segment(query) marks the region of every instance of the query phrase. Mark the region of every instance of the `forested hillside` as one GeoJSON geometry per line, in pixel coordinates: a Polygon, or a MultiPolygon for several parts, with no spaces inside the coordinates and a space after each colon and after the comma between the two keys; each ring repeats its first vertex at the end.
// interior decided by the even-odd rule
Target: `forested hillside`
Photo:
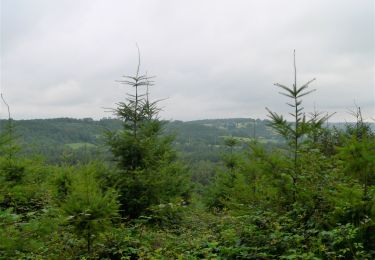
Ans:
{"type": "MultiPolygon", "coordinates": [[[[83,143],[98,144],[103,143],[103,138],[105,131],[121,130],[123,124],[120,120],[107,118],[99,120],[94,120],[90,118],[83,119],[63,118],[57,118],[55,119],[44,119],[24,120],[14,121],[16,131],[19,136],[21,141],[26,144],[51,145],[61,145],[73,143],[83,143]]],[[[219,144],[222,137],[229,136],[235,136],[241,138],[256,138],[260,140],[268,140],[272,142],[282,141],[267,124],[268,120],[237,118],[231,119],[212,119],[192,121],[185,122],[181,121],[166,121],[164,127],[165,134],[174,134],[176,143],[200,142],[207,144],[219,144]]],[[[0,120],[2,126],[6,126],[7,120],[0,120]]]]}
{"type": "MultiPolygon", "coordinates": [[[[14,121],[15,134],[18,136],[18,142],[26,148],[21,151],[25,156],[42,155],[44,159],[51,163],[58,163],[64,154],[70,154],[75,161],[83,159],[79,157],[95,153],[96,157],[100,153],[105,152],[105,135],[107,131],[120,131],[122,127],[122,122],[117,119],[111,119],[107,118],[96,121],[90,118],[83,119],[61,118],[54,119],[44,119],[24,120],[14,121]]],[[[212,161],[218,161],[224,145],[224,139],[231,136],[236,138],[240,141],[249,141],[255,138],[260,142],[270,145],[280,143],[282,143],[282,139],[267,125],[268,120],[240,119],[213,119],[209,120],[201,120],[185,122],[181,121],[166,121],[163,125],[163,135],[174,135],[173,146],[179,151],[184,158],[193,161],[205,159],[212,161]]],[[[5,120],[0,120],[0,126],[5,127],[8,121],[5,120]]]]}
{"type": "MultiPolygon", "coordinates": [[[[23,120],[13,121],[14,125],[15,135],[19,144],[23,146],[21,153],[26,156],[41,155],[50,163],[59,162],[64,153],[69,153],[77,160],[86,153],[103,151],[105,144],[105,135],[107,131],[120,131],[122,127],[122,122],[114,118],[104,118],[100,120],[94,120],[90,118],[81,119],[67,118],[57,118],[55,119],[43,119],[23,120]]],[[[200,160],[204,158],[211,161],[215,161],[219,160],[220,154],[223,150],[224,144],[224,140],[229,137],[233,137],[242,143],[254,140],[263,144],[268,148],[284,144],[283,140],[269,125],[270,120],[265,120],[246,118],[233,118],[231,119],[213,119],[190,121],[185,122],[181,121],[165,121],[163,127],[163,135],[174,135],[173,145],[185,158],[193,161],[200,160]]],[[[353,123],[329,123],[327,127],[343,130],[347,126],[353,125],[353,123]]],[[[7,120],[0,120],[0,128],[4,130],[7,124],[7,120]]],[[[369,126],[374,129],[375,124],[369,122],[369,126]]]]}

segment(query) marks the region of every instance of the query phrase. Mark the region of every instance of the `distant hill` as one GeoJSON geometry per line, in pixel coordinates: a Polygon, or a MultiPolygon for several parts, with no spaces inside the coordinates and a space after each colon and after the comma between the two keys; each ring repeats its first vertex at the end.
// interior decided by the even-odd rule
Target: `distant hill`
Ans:
{"type": "MultiPolygon", "coordinates": [[[[15,121],[15,127],[21,143],[25,145],[35,144],[40,145],[64,145],[74,143],[88,143],[96,145],[100,143],[104,132],[107,130],[116,130],[121,128],[121,121],[114,119],[103,119],[96,121],[90,118],[81,119],[63,118],[57,118],[55,119],[44,119],[22,120],[15,121]]],[[[3,119],[0,123],[3,126],[5,122],[3,119]]]]}
{"type": "MultiPolygon", "coordinates": [[[[15,121],[16,131],[20,142],[25,145],[35,144],[42,145],[63,145],[75,143],[89,143],[95,145],[103,143],[103,135],[106,130],[114,131],[122,129],[122,122],[116,119],[108,119],[94,120],[90,118],[81,119],[65,118],[56,118],[54,119],[45,119],[19,120],[15,121]]],[[[226,136],[230,136],[246,138],[257,138],[267,140],[278,140],[278,136],[267,125],[267,121],[258,119],[232,118],[234,119],[213,119],[190,121],[185,122],[181,121],[170,121],[165,123],[165,134],[175,134],[177,143],[189,143],[198,141],[207,144],[220,144],[221,140],[226,136]]],[[[6,120],[0,120],[0,127],[6,125],[6,120]]]]}
{"type": "MultiPolygon", "coordinates": [[[[105,150],[104,145],[105,144],[104,135],[106,131],[116,131],[122,129],[122,122],[116,119],[108,119],[94,120],[90,118],[81,119],[65,118],[56,118],[54,119],[44,119],[22,120],[14,121],[16,130],[18,143],[22,146],[22,153],[29,155],[32,154],[40,154],[52,161],[58,161],[61,156],[67,153],[82,153],[82,151],[105,150]]],[[[232,136],[241,139],[246,140],[255,137],[263,143],[280,141],[279,137],[268,127],[266,120],[257,120],[241,118],[235,119],[214,119],[190,121],[186,122],[180,121],[175,121],[165,122],[165,134],[171,134],[175,136],[175,147],[182,155],[190,160],[200,159],[217,160],[221,151],[223,150],[223,139],[228,136],[232,136]]],[[[7,120],[0,120],[0,128],[5,126],[7,120]]]]}
{"type": "MultiPolygon", "coordinates": [[[[94,120],[90,118],[81,119],[65,118],[56,118],[54,119],[44,119],[22,120],[14,121],[18,138],[18,142],[22,147],[23,154],[40,154],[56,162],[63,153],[81,150],[89,151],[104,149],[104,135],[105,131],[116,131],[122,128],[121,120],[105,118],[100,120],[94,120]]],[[[260,142],[271,145],[281,143],[282,139],[268,126],[268,121],[264,120],[247,118],[233,118],[229,119],[212,119],[189,121],[185,122],[181,121],[170,121],[165,123],[165,134],[171,134],[175,136],[175,146],[182,156],[190,160],[206,159],[209,160],[217,160],[221,151],[223,151],[223,141],[225,137],[232,136],[243,141],[251,140],[255,138],[260,142]]],[[[345,127],[345,123],[335,123],[329,125],[341,128],[345,127]]],[[[6,120],[0,120],[0,128],[4,127],[6,120]]],[[[371,124],[374,128],[375,124],[371,124]]]]}

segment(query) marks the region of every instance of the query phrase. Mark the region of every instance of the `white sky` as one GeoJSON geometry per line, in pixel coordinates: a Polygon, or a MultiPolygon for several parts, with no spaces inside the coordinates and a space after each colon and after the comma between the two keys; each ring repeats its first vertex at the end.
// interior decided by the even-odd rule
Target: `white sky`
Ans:
{"type": "MultiPolygon", "coordinates": [[[[266,107],[284,114],[288,114],[287,99],[279,94],[274,82],[291,85],[293,81],[293,48],[297,53],[298,84],[302,84],[314,77],[318,79],[310,86],[318,90],[305,98],[304,103],[307,112],[311,111],[315,105],[318,110],[337,113],[331,121],[352,120],[347,111],[356,104],[362,108],[365,118],[375,117],[374,0],[273,0],[222,1],[216,0],[164,0],[124,1],[106,0],[0,0],[1,14],[1,90],[11,107],[14,119],[66,117],[87,117],[100,118],[109,115],[103,107],[115,107],[131,89],[114,82],[124,75],[133,75],[137,65],[137,55],[136,42],[140,46],[142,59],[141,70],[157,77],[151,94],[154,99],[169,98],[162,102],[164,119],[191,120],[195,119],[241,117],[266,118],[266,107]]],[[[7,116],[4,105],[1,105],[0,118],[7,116]]]]}

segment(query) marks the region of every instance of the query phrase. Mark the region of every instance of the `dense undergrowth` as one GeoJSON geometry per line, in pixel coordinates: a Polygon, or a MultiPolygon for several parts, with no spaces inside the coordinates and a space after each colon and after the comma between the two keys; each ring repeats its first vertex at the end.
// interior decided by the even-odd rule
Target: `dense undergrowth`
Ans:
{"type": "Polygon", "coordinates": [[[292,88],[277,84],[290,99],[294,122],[288,122],[280,115],[269,110],[271,126],[285,140],[286,146],[266,150],[263,143],[252,140],[240,144],[241,140],[229,137],[224,141],[227,149],[220,163],[209,163],[200,166],[210,178],[205,179],[195,173],[196,169],[180,159],[172,148],[173,137],[163,135],[163,123],[158,120],[158,102],[150,102],[148,89],[152,84],[151,79],[138,73],[133,77],[125,77],[124,83],[133,87],[135,92],[112,111],[123,121],[123,130],[104,133],[107,144],[113,156],[110,160],[94,160],[82,163],[61,161],[60,165],[49,165],[41,158],[26,158],[19,155],[20,148],[14,135],[14,123],[10,118],[7,127],[2,133],[0,141],[0,259],[7,259],[371,259],[375,258],[375,134],[363,120],[359,107],[354,112],[356,123],[343,130],[322,127],[328,117],[314,111],[309,118],[303,111],[301,97],[309,93],[307,84],[297,87],[296,81],[292,88]]]}

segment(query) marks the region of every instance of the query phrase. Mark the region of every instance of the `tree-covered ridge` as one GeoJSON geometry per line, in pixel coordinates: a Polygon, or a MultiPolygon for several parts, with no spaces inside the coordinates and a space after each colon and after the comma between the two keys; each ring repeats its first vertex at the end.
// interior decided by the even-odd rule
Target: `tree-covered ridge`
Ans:
{"type": "MultiPolygon", "coordinates": [[[[43,119],[21,120],[15,121],[16,131],[19,136],[19,141],[26,144],[55,145],[60,145],[72,143],[88,143],[97,144],[100,142],[102,134],[106,129],[110,130],[121,129],[121,121],[114,119],[103,119],[96,121],[90,118],[83,119],[63,118],[56,118],[54,119],[43,119]]],[[[3,126],[6,124],[7,120],[1,120],[0,125],[3,126]]]]}
{"type": "MultiPolygon", "coordinates": [[[[121,121],[117,119],[108,119],[94,120],[90,118],[83,119],[65,118],[56,118],[54,119],[15,120],[17,131],[22,142],[29,144],[34,143],[49,144],[47,143],[59,144],[63,144],[85,142],[95,144],[99,143],[105,130],[117,130],[121,129],[121,121]]],[[[166,122],[165,129],[165,133],[174,133],[178,142],[186,142],[189,138],[195,140],[200,140],[209,143],[214,143],[218,138],[229,135],[241,137],[252,137],[254,133],[254,119],[235,118],[233,119],[214,119],[190,121],[170,121],[166,122]]],[[[256,119],[255,122],[255,133],[257,138],[272,139],[278,138],[267,125],[267,120],[256,119]]],[[[7,120],[0,120],[0,125],[5,125],[7,120]]]]}
{"type": "MultiPolygon", "coordinates": [[[[106,118],[99,120],[94,120],[90,118],[83,119],[63,118],[57,118],[53,119],[14,120],[14,124],[16,136],[18,136],[18,141],[23,147],[21,154],[26,156],[41,155],[50,163],[59,163],[64,157],[71,161],[88,161],[90,158],[99,156],[104,157],[108,157],[108,151],[104,144],[104,133],[109,130],[112,131],[117,131],[121,129],[122,125],[121,121],[115,118],[106,118]]],[[[220,160],[221,153],[225,151],[224,139],[228,137],[235,137],[242,144],[255,139],[259,142],[264,144],[268,149],[278,145],[282,145],[285,141],[269,126],[269,120],[254,119],[248,118],[234,118],[230,119],[212,119],[189,121],[166,121],[163,127],[162,134],[174,136],[173,145],[182,157],[195,165],[204,160],[216,162],[220,160]]],[[[329,128],[345,129],[347,125],[353,125],[353,123],[328,123],[329,128]]],[[[0,120],[0,127],[5,127],[7,120],[0,120]]],[[[375,123],[370,123],[370,128],[375,129],[375,123]]]]}
{"type": "MultiPolygon", "coordinates": [[[[25,147],[21,153],[27,156],[39,154],[45,157],[47,161],[56,163],[61,160],[62,154],[70,154],[73,160],[77,157],[83,157],[84,153],[89,154],[105,153],[104,140],[104,133],[107,131],[117,131],[121,129],[122,123],[120,120],[107,118],[99,120],[94,120],[90,118],[83,119],[63,118],[50,119],[16,120],[14,122],[16,135],[19,137],[18,142],[25,147]]],[[[162,134],[175,136],[173,144],[176,149],[186,157],[192,160],[196,160],[204,158],[208,160],[218,160],[223,149],[224,139],[229,136],[234,136],[244,140],[249,140],[255,137],[260,141],[271,145],[282,141],[267,125],[267,120],[238,119],[220,119],[189,121],[188,122],[178,121],[168,121],[163,124],[162,134]]],[[[0,127],[6,125],[7,120],[0,120],[0,127]]]]}
{"type": "MultiPolygon", "coordinates": [[[[117,130],[121,129],[122,124],[120,120],[113,118],[106,118],[98,120],[94,120],[90,118],[81,119],[67,118],[56,118],[53,119],[14,120],[15,130],[19,138],[19,142],[23,144],[48,145],[63,145],[77,143],[88,143],[96,145],[103,143],[103,133],[107,130],[117,130]]],[[[223,144],[224,137],[231,136],[251,139],[255,137],[258,141],[271,142],[282,142],[281,137],[275,133],[269,125],[269,120],[254,119],[248,118],[232,118],[230,119],[212,119],[188,121],[166,121],[164,128],[164,133],[175,135],[175,142],[179,143],[200,142],[207,144],[223,144]]],[[[335,127],[343,130],[347,125],[352,125],[355,123],[328,123],[329,128],[335,127]]],[[[8,120],[0,120],[0,127],[5,125],[8,120]]],[[[370,122],[369,126],[375,130],[375,124],[370,122]]]]}

